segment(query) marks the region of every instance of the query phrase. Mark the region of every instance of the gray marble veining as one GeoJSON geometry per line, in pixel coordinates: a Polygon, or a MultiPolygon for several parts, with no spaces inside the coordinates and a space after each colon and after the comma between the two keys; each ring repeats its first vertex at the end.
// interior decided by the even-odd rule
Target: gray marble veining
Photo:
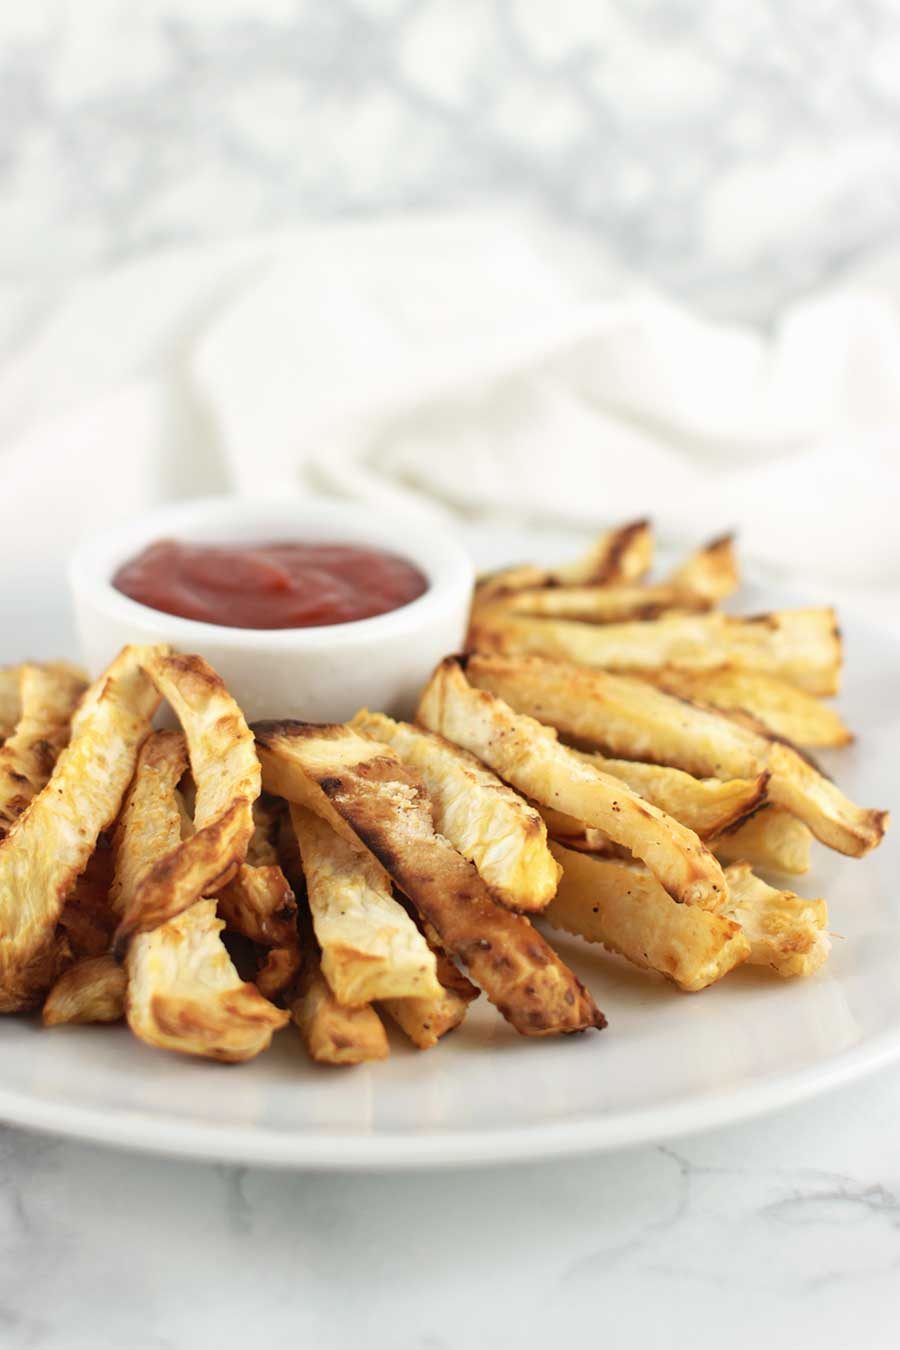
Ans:
{"type": "Polygon", "coordinates": [[[893,0],[837,4],[811,0],[667,0],[561,0],[148,0],[132,5],[40,0],[0,11],[0,278],[35,270],[56,273],[119,259],[163,243],[200,239],[296,221],[441,206],[491,198],[535,204],[655,283],[709,310],[764,319],[787,299],[841,273],[846,265],[895,237],[900,219],[900,79],[900,14],[893,0]]]}
{"type": "MultiPolygon", "coordinates": [[[[0,8],[0,286],[14,288],[23,278],[64,276],[170,244],[302,221],[501,198],[540,206],[589,244],[705,309],[767,320],[781,304],[896,235],[900,220],[900,14],[895,1],[733,0],[274,0],[37,0],[0,8]]],[[[611,1157],[424,1176],[308,1176],[157,1160],[0,1130],[0,1350],[229,1350],[259,1339],[270,1350],[383,1346],[395,1350],[466,1350],[599,1343],[613,1350],[834,1347],[894,1348],[900,1304],[900,1169],[895,1142],[900,1069],[769,1120],[611,1157]]]]}
{"type": "Polygon", "coordinates": [[[304,1175],[166,1161],[0,1131],[0,1346],[10,1350],[192,1350],[243,1347],[252,1334],[274,1350],[382,1346],[397,1350],[446,1350],[603,1343],[621,1350],[682,1346],[785,1350],[814,1344],[826,1350],[849,1344],[884,1350],[893,1346],[900,1303],[900,1176],[891,1131],[882,1127],[900,1109],[900,1071],[768,1119],[659,1147],[554,1164],[402,1176],[304,1175]]]}

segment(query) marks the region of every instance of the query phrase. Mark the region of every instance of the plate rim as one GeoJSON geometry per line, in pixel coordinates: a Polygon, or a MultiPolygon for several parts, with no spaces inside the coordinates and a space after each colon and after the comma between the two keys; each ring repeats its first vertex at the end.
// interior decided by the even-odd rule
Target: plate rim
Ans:
{"type": "Polygon", "coordinates": [[[496,1130],[415,1132],[324,1132],[312,1134],[263,1130],[258,1126],[226,1126],[152,1117],[130,1109],[116,1112],[69,1104],[60,1117],[59,1104],[0,1087],[0,1119],[5,1124],[44,1135],[151,1155],[222,1164],[323,1172],[395,1172],[544,1161],[643,1146],[756,1119],[837,1089],[900,1060],[900,1023],[858,1045],[803,1069],[783,1071],[734,1088],[698,1095],[686,1100],[572,1121],[528,1124],[496,1130]]]}
{"type": "MultiPolygon", "coordinates": [[[[744,1083],[662,1103],[602,1115],[598,1112],[572,1120],[545,1121],[493,1128],[437,1130],[423,1134],[395,1131],[284,1131],[257,1125],[226,1125],[159,1116],[127,1108],[116,1110],[48,1099],[0,1084],[0,1123],[50,1137],[153,1156],[202,1162],[317,1172],[406,1172],[558,1160],[643,1146],[757,1119],[836,1090],[900,1060],[900,1020],[853,1046],[800,1067],[766,1074],[744,1083]]],[[[878,645],[891,647],[900,661],[900,642],[895,632],[880,629],[868,615],[855,613],[852,604],[842,608],[842,627],[862,630],[878,645]]],[[[777,604],[823,603],[800,584],[755,575],[748,566],[744,580],[766,590],[787,593],[777,604]]]]}

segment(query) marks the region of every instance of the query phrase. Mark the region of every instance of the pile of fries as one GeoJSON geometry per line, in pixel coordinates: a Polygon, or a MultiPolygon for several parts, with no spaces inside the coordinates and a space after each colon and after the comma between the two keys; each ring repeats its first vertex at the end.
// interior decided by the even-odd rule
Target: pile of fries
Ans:
{"type": "Polygon", "coordinates": [[[880,843],[888,815],[858,807],[818,770],[806,750],[846,745],[852,734],[822,697],[838,690],[842,645],[832,611],[811,609],[734,619],[713,608],[739,585],[731,540],[718,539],[659,582],[648,582],[654,538],[641,521],[604,535],[586,556],[562,568],[515,567],[482,579],[475,594],[467,654],[446,658],[423,691],[414,725],[363,709],[345,726],[271,720],[251,727],[208,663],[162,646],[127,647],[93,685],[69,665],[27,665],[0,673],[0,1012],[41,1009],[44,1025],[125,1020],[137,1038],[158,1047],[230,1062],[253,1058],[291,1020],[317,1063],[352,1064],[387,1056],[386,1016],[421,1050],[460,1024],[480,990],[520,1034],[540,1036],[604,1027],[607,1019],[543,934],[553,928],[576,934],[690,992],[706,988],[746,961],[786,976],[809,975],[825,962],[829,950],[827,905],[784,888],[781,878],[808,870],[813,840],[856,857],[880,843]],[[163,698],[179,720],[181,731],[152,729],[163,698]]]}

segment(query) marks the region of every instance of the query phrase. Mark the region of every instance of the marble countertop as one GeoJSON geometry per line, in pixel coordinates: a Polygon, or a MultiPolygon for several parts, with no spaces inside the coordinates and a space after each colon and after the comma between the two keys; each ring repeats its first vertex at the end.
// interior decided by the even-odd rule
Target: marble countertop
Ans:
{"type": "Polygon", "coordinates": [[[259,1336],[269,1350],[366,1350],[540,1350],[566,1344],[602,1345],[612,1350],[663,1350],[689,1344],[696,1350],[779,1350],[895,1347],[900,1302],[900,1157],[896,1145],[900,1066],[769,1118],[651,1147],[561,1162],[403,1175],[303,1174],[157,1159],[0,1129],[0,1350],[232,1350],[259,1336]]]}
{"type": "MultiPolygon", "coordinates": [[[[494,196],[543,208],[585,245],[707,311],[768,322],[783,304],[896,238],[900,33],[894,0],[839,7],[794,0],[744,7],[675,3],[504,0],[478,5],[422,0],[145,0],[138,5],[38,0],[0,13],[0,291],[14,299],[24,279],[55,281],[156,248],[290,223],[442,206],[494,196]]],[[[652,1148],[553,1164],[401,1176],[307,1175],[192,1164],[114,1152],[0,1128],[0,1350],[227,1350],[260,1340],[268,1350],[482,1350],[582,1344],[620,1350],[895,1347],[900,1303],[900,1157],[896,1145],[900,1068],[768,1119],[652,1148]]]]}
{"type": "Polygon", "coordinates": [[[472,1350],[588,1343],[632,1350],[690,1344],[698,1350],[726,1344],[733,1349],[864,1346],[869,1350],[894,1347],[900,1302],[900,1169],[893,1126],[900,1109],[900,1068],[772,1118],[656,1147],[560,1163],[401,1176],[294,1174],[158,1160],[0,1130],[0,1345],[5,1350],[229,1350],[259,1338],[269,1350],[383,1348],[391,1350],[472,1350]]]}
{"type": "Polygon", "coordinates": [[[898,21],[895,0],[840,5],[798,0],[742,5],[683,0],[676,3],[510,0],[149,0],[134,4],[32,0],[0,12],[0,186],[0,283],[32,267],[51,275],[132,257],[148,248],[250,232],[295,221],[446,207],[489,195],[538,207],[571,228],[575,242],[608,248],[611,257],[670,293],[718,314],[768,320],[786,301],[840,276],[847,264],[896,238],[898,222],[898,21]]]}

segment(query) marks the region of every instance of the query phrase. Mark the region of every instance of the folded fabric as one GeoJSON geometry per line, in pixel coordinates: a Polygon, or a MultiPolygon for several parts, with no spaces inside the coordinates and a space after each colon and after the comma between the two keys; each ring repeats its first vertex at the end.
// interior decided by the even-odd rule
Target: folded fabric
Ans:
{"type": "Polygon", "coordinates": [[[900,547],[892,519],[900,497],[900,260],[881,260],[877,288],[852,282],[793,306],[769,334],[703,319],[627,277],[574,263],[564,239],[517,216],[475,214],[310,227],[208,248],[165,252],[76,283],[63,296],[0,290],[0,335],[7,335],[6,360],[0,359],[0,447],[7,489],[0,500],[0,575],[30,564],[52,572],[80,532],[168,497],[222,489],[251,493],[292,485],[460,514],[465,519],[595,527],[612,520],[650,513],[673,539],[736,525],[749,552],[773,566],[848,585],[900,584],[900,547]],[[13,349],[7,336],[17,323],[26,337],[13,349]]]}

